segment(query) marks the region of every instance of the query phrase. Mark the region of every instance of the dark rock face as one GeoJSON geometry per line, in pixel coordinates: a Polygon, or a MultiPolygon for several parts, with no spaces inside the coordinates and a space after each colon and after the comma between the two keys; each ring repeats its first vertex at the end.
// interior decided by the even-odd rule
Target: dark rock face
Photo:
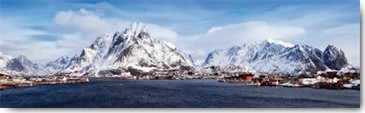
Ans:
{"type": "Polygon", "coordinates": [[[21,55],[17,57],[13,57],[9,55],[3,54],[1,51],[0,53],[0,65],[1,63],[0,72],[2,74],[9,75],[28,76],[41,76],[50,74],[50,71],[43,66],[43,65],[36,63],[34,63],[28,59],[23,55],[21,55]]]}
{"type": "Polygon", "coordinates": [[[347,60],[343,51],[338,49],[332,45],[331,45],[327,46],[327,47],[323,53],[323,58],[322,58],[324,62],[324,63],[328,68],[332,69],[339,70],[344,67],[344,66],[348,64],[347,60]]]}
{"type": "Polygon", "coordinates": [[[19,60],[20,59],[13,59],[9,61],[6,66],[7,69],[15,71],[20,72],[26,69],[24,67],[22,64],[19,60]]]}
{"type": "Polygon", "coordinates": [[[209,53],[203,64],[202,63],[203,66],[208,65],[208,64],[210,61],[211,60],[214,58],[214,54],[213,56],[214,52],[210,52],[212,53],[209,53]]]}

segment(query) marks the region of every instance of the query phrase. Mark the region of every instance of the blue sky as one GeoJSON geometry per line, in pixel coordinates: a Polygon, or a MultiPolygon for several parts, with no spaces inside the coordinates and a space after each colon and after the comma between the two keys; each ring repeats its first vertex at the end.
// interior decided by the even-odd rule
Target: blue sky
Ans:
{"type": "Polygon", "coordinates": [[[40,0],[0,0],[0,11],[1,37],[0,48],[2,52],[16,56],[22,54],[24,54],[32,60],[39,62],[45,63],[63,55],[72,56],[79,53],[85,47],[89,45],[99,36],[107,32],[123,31],[126,26],[134,21],[139,21],[144,23],[148,26],[151,33],[156,38],[172,42],[180,49],[192,54],[195,59],[200,63],[210,51],[246,43],[260,42],[267,38],[276,38],[294,44],[306,44],[324,50],[326,46],[330,44],[344,50],[349,62],[358,66],[360,65],[360,5],[359,0],[107,0],[103,1],[95,0],[64,0],[60,1],[40,0]]]}

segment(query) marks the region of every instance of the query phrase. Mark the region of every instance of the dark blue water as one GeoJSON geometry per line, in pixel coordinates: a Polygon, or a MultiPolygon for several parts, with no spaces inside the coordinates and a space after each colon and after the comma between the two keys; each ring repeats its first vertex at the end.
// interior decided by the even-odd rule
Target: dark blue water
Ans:
{"type": "Polygon", "coordinates": [[[0,92],[0,107],[4,108],[37,108],[41,107],[50,108],[62,108],[66,107],[75,108],[103,107],[134,108],[238,108],[278,108],[286,107],[313,108],[335,108],[339,107],[360,108],[360,91],[354,90],[332,90],[322,89],[300,88],[268,87],[245,86],[241,84],[233,84],[216,82],[215,80],[196,80],[174,81],[163,80],[147,81],[141,81],[109,79],[93,79],[90,83],[80,84],[37,85],[37,86],[13,89],[7,89],[0,92]]]}

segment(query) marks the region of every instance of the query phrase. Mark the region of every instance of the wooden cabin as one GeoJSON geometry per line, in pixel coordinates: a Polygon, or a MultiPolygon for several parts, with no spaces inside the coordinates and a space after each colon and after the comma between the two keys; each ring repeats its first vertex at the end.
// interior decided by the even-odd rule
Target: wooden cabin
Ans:
{"type": "Polygon", "coordinates": [[[251,74],[248,74],[244,76],[244,80],[248,81],[252,81],[252,80],[254,77],[254,75],[250,73],[251,74]]]}

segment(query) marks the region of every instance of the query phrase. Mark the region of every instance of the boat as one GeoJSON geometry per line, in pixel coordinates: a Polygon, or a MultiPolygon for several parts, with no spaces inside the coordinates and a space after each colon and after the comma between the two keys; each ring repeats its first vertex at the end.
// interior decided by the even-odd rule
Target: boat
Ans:
{"type": "Polygon", "coordinates": [[[303,85],[299,84],[294,84],[290,82],[286,82],[286,83],[281,84],[278,86],[289,87],[293,87],[298,88],[299,87],[303,87],[303,85]]]}
{"type": "Polygon", "coordinates": [[[226,80],[222,78],[221,79],[217,79],[218,82],[226,82],[226,80]]]}
{"type": "Polygon", "coordinates": [[[248,82],[246,83],[245,84],[245,85],[250,86],[259,86],[259,83],[257,82],[248,82]]]}

